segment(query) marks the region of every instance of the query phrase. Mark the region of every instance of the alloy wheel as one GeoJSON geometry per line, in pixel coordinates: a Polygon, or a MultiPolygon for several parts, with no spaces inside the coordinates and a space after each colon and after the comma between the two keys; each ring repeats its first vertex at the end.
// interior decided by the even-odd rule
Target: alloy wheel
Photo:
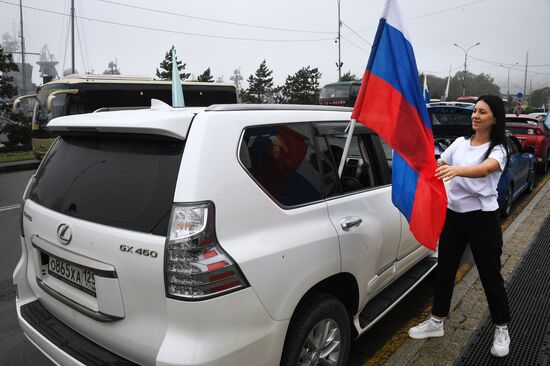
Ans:
{"type": "Polygon", "coordinates": [[[331,319],[323,319],[314,326],[308,335],[301,350],[298,365],[302,366],[327,365],[337,365],[339,359],[341,348],[341,339],[340,330],[337,323],[331,319]]]}

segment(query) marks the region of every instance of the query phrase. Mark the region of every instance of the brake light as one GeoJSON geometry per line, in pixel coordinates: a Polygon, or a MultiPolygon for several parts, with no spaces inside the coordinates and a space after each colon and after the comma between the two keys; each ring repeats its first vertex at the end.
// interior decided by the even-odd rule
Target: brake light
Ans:
{"type": "Polygon", "coordinates": [[[216,238],[214,224],[215,220],[214,205],[210,202],[203,203],[183,204],[177,204],[173,207],[166,241],[165,268],[166,293],[168,297],[186,300],[201,300],[237,290],[249,286],[238,267],[231,257],[223,250],[216,238]]]}

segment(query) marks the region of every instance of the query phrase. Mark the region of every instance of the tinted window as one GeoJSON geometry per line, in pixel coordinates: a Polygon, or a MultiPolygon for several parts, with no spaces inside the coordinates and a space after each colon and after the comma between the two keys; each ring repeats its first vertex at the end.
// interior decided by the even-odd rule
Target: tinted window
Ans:
{"type": "Polygon", "coordinates": [[[322,199],[323,189],[318,160],[313,143],[309,124],[300,124],[268,126],[246,128],[240,150],[240,160],[248,171],[254,178],[272,198],[284,206],[293,206],[305,204],[322,199]]]}
{"type": "MultiPolygon", "coordinates": [[[[351,140],[348,153],[346,157],[340,181],[343,192],[348,192],[360,190],[375,186],[373,171],[373,166],[365,146],[364,136],[358,135],[354,135],[351,140]]],[[[326,136],[335,163],[338,167],[343,154],[346,135],[326,136]]]]}
{"type": "Polygon", "coordinates": [[[63,137],[56,142],[46,157],[37,173],[37,180],[31,192],[30,199],[52,210],[77,218],[116,227],[160,235],[166,235],[169,215],[172,205],[176,181],[183,150],[183,141],[164,140],[142,137],[114,136],[112,137],[63,137]]]}
{"type": "Polygon", "coordinates": [[[471,120],[472,110],[463,108],[443,107],[437,107],[428,109],[429,115],[432,125],[471,125],[471,120]]]}

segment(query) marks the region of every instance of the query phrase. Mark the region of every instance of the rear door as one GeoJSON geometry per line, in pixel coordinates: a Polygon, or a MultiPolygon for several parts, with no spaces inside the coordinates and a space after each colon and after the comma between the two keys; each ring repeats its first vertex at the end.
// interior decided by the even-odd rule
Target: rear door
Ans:
{"type": "Polygon", "coordinates": [[[36,179],[25,206],[24,219],[26,245],[33,262],[27,271],[31,288],[46,308],[58,318],[88,338],[122,356],[142,364],[152,364],[166,330],[166,304],[163,263],[165,239],[176,182],[185,141],[148,135],[110,134],[109,135],[65,136],[60,138],[51,149],[37,172],[36,179]]]}

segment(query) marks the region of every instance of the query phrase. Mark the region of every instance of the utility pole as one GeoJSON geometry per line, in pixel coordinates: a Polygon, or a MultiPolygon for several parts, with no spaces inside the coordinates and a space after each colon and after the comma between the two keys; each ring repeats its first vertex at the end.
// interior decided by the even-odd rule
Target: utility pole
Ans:
{"type": "Polygon", "coordinates": [[[20,33],[21,41],[21,52],[22,68],[21,72],[22,80],[22,86],[21,95],[25,95],[26,93],[26,81],[25,60],[25,46],[24,39],[23,22],[22,1],[23,0],[20,0],[20,29],[21,35],[20,33]]]}
{"type": "Polygon", "coordinates": [[[527,52],[527,56],[525,58],[525,77],[523,80],[523,94],[524,96],[527,95],[527,68],[529,65],[529,52],[527,52]]]}
{"type": "Polygon", "coordinates": [[[507,98],[509,102],[510,100],[510,69],[519,64],[519,62],[514,63],[514,64],[507,66],[503,64],[499,65],[502,67],[508,68],[507,69],[507,98]]]}
{"type": "Polygon", "coordinates": [[[469,50],[474,47],[478,46],[480,43],[481,42],[477,42],[477,43],[471,46],[467,49],[465,49],[457,44],[456,43],[454,44],[453,45],[463,50],[464,54],[464,63],[463,82],[462,95],[464,98],[465,94],[465,84],[467,68],[467,55],[469,50]]]}
{"type": "Polygon", "coordinates": [[[75,50],[74,29],[75,16],[74,11],[74,0],[71,0],[71,39],[72,51],[71,58],[72,62],[71,64],[72,70],[72,74],[76,73],[75,72],[75,50]]]}
{"type": "Polygon", "coordinates": [[[341,61],[341,26],[342,24],[340,16],[340,4],[341,0],[337,0],[338,6],[338,35],[337,39],[338,45],[338,60],[337,64],[338,72],[338,81],[342,80],[341,79],[341,69],[343,64],[341,61]]]}

